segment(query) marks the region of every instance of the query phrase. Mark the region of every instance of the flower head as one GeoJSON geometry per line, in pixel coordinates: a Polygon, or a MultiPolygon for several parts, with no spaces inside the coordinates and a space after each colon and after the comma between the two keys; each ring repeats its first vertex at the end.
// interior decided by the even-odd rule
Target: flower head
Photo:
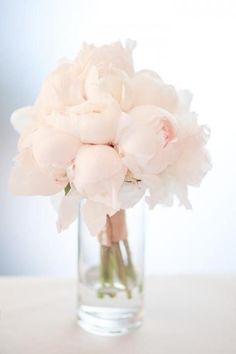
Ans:
{"type": "Polygon", "coordinates": [[[127,169],[123,164],[118,154],[112,147],[104,145],[83,145],[79,150],[75,160],[75,164],[71,179],[71,182],[82,196],[96,202],[101,202],[116,209],[118,203],[117,196],[118,198],[118,193],[124,181],[127,169]]]}

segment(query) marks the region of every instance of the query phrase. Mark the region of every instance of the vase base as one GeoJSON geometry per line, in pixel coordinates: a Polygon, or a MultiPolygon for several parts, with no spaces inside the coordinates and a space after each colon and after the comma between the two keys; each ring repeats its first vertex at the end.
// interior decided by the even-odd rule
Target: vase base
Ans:
{"type": "Polygon", "coordinates": [[[131,309],[121,308],[117,309],[111,308],[104,308],[81,305],[78,311],[78,322],[79,326],[88,332],[94,334],[104,336],[121,336],[129,333],[141,326],[143,316],[140,308],[136,309],[131,309]]]}

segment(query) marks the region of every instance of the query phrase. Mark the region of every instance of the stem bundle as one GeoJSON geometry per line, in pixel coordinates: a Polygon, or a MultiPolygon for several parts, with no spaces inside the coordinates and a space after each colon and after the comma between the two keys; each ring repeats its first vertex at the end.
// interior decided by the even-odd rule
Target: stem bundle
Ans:
{"type": "Polygon", "coordinates": [[[111,297],[115,297],[118,289],[125,291],[128,299],[132,298],[132,289],[136,283],[136,274],[132,260],[132,257],[127,236],[127,231],[125,219],[125,214],[123,209],[111,217],[107,217],[107,221],[106,226],[99,238],[101,243],[100,250],[100,279],[101,287],[98,291],[98,297],[103,297],[107,295],[111,297]]]}

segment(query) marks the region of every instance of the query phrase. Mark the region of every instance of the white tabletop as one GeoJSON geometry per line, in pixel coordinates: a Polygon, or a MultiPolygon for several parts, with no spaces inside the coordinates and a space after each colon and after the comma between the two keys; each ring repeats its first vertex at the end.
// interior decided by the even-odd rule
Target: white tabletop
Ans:
{"type": "Polygon", "coordinates": [[[32,278],[0,278],[0,354],[94,354],[98,353],[107,354],[206,354],[236,354],[236,276],[201,277],[195,276],[171,276],[169,277],[153,277],[148,279],[146,291],[146,316],[144,324],[140,329],[125,337],[100,337],[88,334],[78,327],[75,320],[76,296],[76,282],[72,280],[63,280],[32,278]]]}

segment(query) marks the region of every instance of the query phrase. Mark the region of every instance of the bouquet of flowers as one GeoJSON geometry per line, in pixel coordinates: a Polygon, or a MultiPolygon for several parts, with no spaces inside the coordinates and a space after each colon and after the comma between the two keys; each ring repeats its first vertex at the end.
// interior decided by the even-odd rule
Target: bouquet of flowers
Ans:
{"type": "Polygon", "coordinates": [[[165,83],[157,73],[149,70],[134,71],[132,52],[136,44],[128,39],[124,46],[119,42],[99,47],[85,44],[75,60],[62,62],[56,70],[49,74],[43,83],[40,93],[33,106],[25,107],[14,111],[11,120],[13,125],[20,134],[18,152],[10,178],[10,186],[13,193],[24,195],[57,195],[58,216],[57,225],[58,231],[64,230],[77,218],[78,204],[83,198],[83,217],[91,234],[97,237],[101,245],[101,281],[105,284],[110,284],[115,276],[119,278],[130,298],[129,280],[135,281],[135,273],[128,241],[124,210],[132,207],[144,196],[151,209],[157,204],[172,205],[175,198],[187,208],[192,208],[188,199],[188,186],[198,186],[211,165],[205,146],[209,136],[209,129],[205,126],[199,125],[195,114],[190,110],[191,92],[184,90],[178,91],[172,86],[165,83]],[[125,263],[120,250],[121,241],[124,245],[127,256],[127,263],[125,263]],[[111,276],[110,267],[114,270],[111,276]]]}

